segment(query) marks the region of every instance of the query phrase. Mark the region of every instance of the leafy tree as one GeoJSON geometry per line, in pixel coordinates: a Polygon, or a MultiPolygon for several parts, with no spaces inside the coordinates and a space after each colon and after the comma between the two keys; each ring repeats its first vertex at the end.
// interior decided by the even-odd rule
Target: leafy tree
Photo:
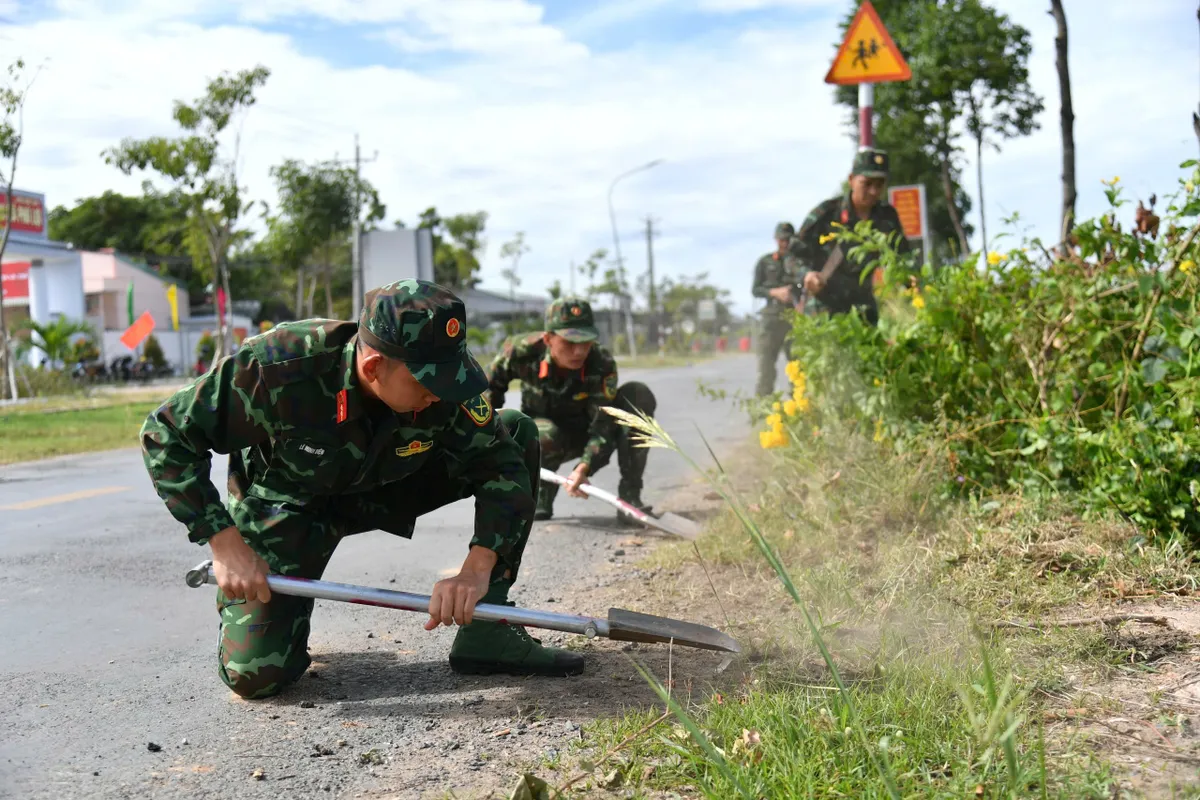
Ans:
{"type": "Polygon", "coordinates": [[[502,246],[500,252],[500,257],[512,259],[511,266],[502,270],[502,275],[509,285],[510,307],[510,315],[509,330],[510,335],[515,332],[517,323],[515,311],[515,291],[520,282],[518,275],[519,260],[531,249],[525,244],[523,231],[518,231],[514,238],[502,246]]]}
{"type": "MultiPolygon", "coordinates": [[[[311,270],[314,278],[323,279],[327,317],[334,318],[333,279],[336,271],[352,279],[350,249],[346,247],[356,222],[365,218],[367,222],[382,220],[386,210],[375,188],[352,169],[334,162],[319,162],[310,166],[290,159],[270,170],[278,189],[281,215],[269,221],[269,251],[283,263],[297,270],[297,307],[301,305],[305,270],[311,270]]],[[[311,290],[307,307],[311,314],[311,290]]]]}
{"type": "MultiPolygon", "coordinates": [[[[956,239],[960,252],[969,251],[968,236],[972,228],[963,220],[970,206],[959,184],[960,172],[955,160],[961,151],[959,140],[964,133],[974,137],[979,152],[989,133],[1002,139],[1026,134],[1034,129],[1041,103],[1028,84],[1029,31],[978,0],[879,0],[873,5],[909,63],[913,74],[909,81],[883,83],[876,87],[877,145],[890,151],[893,183],[923,183],[929,187],[940,184],[943,192],[929,192],[931,229],[938,240],[956,239]]],[[[839,87],[838,102],[857,108],[857,87],[839,87]]],[[[843,21],[843,32],[851,20],[853,12],[843,21]]]]}
{"type": "Polygon", "coordinates": [[[547,289],[548,294],[551,300],[556,300],[563,296],[564,292],[560,280],[556,279],[547,289]]]}
{"type": "Polygon", "coordinates": [[[664,278],[661,283],[660,296],[663,313],[673,328],[677,328],[684,319],[697,319],[700,300],[715,300],[717,326],[728,324],[733,317],[729,306],[730,291],[709,283],[707,273],[700,273],[690,277],[664,278]]]}
{"type": "MultiPolygon", "coordinates": [[[[602,247],[592,253],[584,262],[576,267],[579,274],[588,281],[583,293],[586,298],[590,301],[606,291],[607,287],[605,281],[598,285],[596,281],[596,276],[601,266],[608,259],[608,251],[602,247]]],[[[615,282],[615,271],[610,269],[605,277],[611,276],[615,282]]]]}
{"type": "Polygon", "coordinates": [[[159,192],[148,182],[144,182],[142,196],[132,196],[110,191],[80,200],[73,207],[57,206],[48,213],[48,225],[51,238],[72,243],[77,249],[92,250],[111,248],[120,253],[140,258],[161,274],[183,280],[191,297],[204,296],[207,279],[193,268],[185,246],[189,218],[186,199],[180,191],[159,192]]]}
{"type": "MultiPolygon", "coordinates": [[[[120,145],[103,151],[104,160],[127,174],[148,169],[171,181],[186,201],[189,222],[184,244],[196,267],[212,273],[214,286],[223,287],[227,304],[232,304],[228,264],[230,250],[237,240],[237,225],[252,205],[242,200],[243,191],[237,176],[239,140],[235,135],[231,152],[223,157],[222,144],[226,132],[237,116],[255,103],[254,91],[265,83],[271,72],[266,67],[259,66],[233,75],[224,73],[209,82],[205,94],[190,105],[176,100],[172,116],[186,134],[178,138],[153,137],[143,140],[123,139],[120,145]]],[[[227,354],[230,342],[227,320],[222,320],[217,333],[216,350],[218,354],[227,354]]]]}
{"type": "Polygon", "coordinates": [[[29,319],[23,320],[16,325],[16,331],[29,333],[22,351],[30,347],[41,351],[53,367],[66,362],[73,350],[77,340],[94,340],[95,332],[89,323],[60,316],[48,323],[39,323],[29,319]]]}
{"type": "MultiPolygon", "coordinates": [[[[480,282],[476,276],[481,267],[479,259],[486,247],[486,242],[483,236],[489,214],[484,211],[459,214],[444,218],[439,215],[435,207],[430,207],[421,213],[418,229],[427,229],[431,231],[435,281],[451,288],[475,287],[480,282]]],[[[394,223],[399,228],[406,227],[402,220],[394,223]]]]}

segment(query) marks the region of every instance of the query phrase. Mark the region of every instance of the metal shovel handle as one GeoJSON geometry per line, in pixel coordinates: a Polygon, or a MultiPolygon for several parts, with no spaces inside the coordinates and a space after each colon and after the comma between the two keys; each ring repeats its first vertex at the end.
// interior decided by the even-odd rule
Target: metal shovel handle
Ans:
{"type": "MultiPolygon", "coordinates": [[[[626,502],[609,492],[589,483],[583,483],[577,488],[585,494],[613,505],[623,512],[648,525],[658,528],[655,518],[626,502]]],[[[542,480],[564,486],[568,483],[568,478],[542,467],[540,474],[542,480]]]]}
{"type": "MultiPolygon", "coordinates": [[[[329,600],[408,611],[428,613],[430,597],[426,595],[309,579],[270,574],[266,579],[271,591],[284,595],[329,600]]],[[[610,637],[609,621],[585,616],[562,614],[484,603],[475,605],[473,619],[581,634],[591,638],[597,636],[610,637]]],[[[204,561],[188,572],[185,579],[188,586],[195,588],[208,584],[216,584],[211,561],[204,561]]]]}

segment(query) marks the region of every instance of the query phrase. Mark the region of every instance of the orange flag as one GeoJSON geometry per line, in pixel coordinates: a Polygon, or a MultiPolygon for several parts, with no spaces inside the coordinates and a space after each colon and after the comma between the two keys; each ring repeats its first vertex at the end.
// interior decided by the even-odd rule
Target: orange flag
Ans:
{"type": "Polygon", "coordinates": [[[151,314],[147,311],[122,334],[120,340],[128,349],[133,350],[146,339],[154,329],[155,323],[151,314]]]}

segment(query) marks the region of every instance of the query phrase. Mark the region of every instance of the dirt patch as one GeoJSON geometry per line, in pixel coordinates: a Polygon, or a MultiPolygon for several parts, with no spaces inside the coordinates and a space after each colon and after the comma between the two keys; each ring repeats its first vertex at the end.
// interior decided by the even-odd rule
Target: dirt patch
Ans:
{"type": "Polygon", "coordinates": [[[1077,668],[1066,673],[1067,685],[1061,692],[1042,692],[1048,702],[1043,712],[1047,739],[1065,746],[1084,747],[1113,763],[1122,790],[1138,797],[1162,798],[1194,795],[1200,763],[1200,614],[1200,602],[1172,599],[1099,608],[1076,609],[1065,619],[1136,616],[1165,618],[1167,625],[1135,622],[1098,626],[1095,634],[1110,646],[1112,669],[1077,668]]]}

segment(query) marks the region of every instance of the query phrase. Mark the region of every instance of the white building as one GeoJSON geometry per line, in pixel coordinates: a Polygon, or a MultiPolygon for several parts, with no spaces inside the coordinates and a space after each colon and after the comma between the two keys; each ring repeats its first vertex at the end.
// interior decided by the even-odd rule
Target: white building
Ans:
{"type": "MultiPolygon", "coordinates": [[[[120,342],[122,333],[129,327],[129,292],[132,285],[134,320],[149,312],[155,322],[153,333],[177,374],[186,374],[195,361],[196,346],[203,333],[216,330],[213,317],[190,319],[188,293],[183,283],[107,249],[100,252],[77,251],[71,244],[49,240],[44,194],[14,190],[13,228],[0,265],[6,323],[11,328],[27,317],[39,323],[49,323],[61,316],[90,323],[105,363],[124,355],[141,355],[120,342]],[[179,331],[173,330],[167,288],[176,285],[179,331]]],[[[251,333],[251,319],[234,315],[230,320],[235,343],[251,333]]],[[[6,191],[0,186],[0,232],[4,228],[6,191]]],[[[30,355],[31,364],[38,364],[44,355],[35,349],[30,355]]]]}

